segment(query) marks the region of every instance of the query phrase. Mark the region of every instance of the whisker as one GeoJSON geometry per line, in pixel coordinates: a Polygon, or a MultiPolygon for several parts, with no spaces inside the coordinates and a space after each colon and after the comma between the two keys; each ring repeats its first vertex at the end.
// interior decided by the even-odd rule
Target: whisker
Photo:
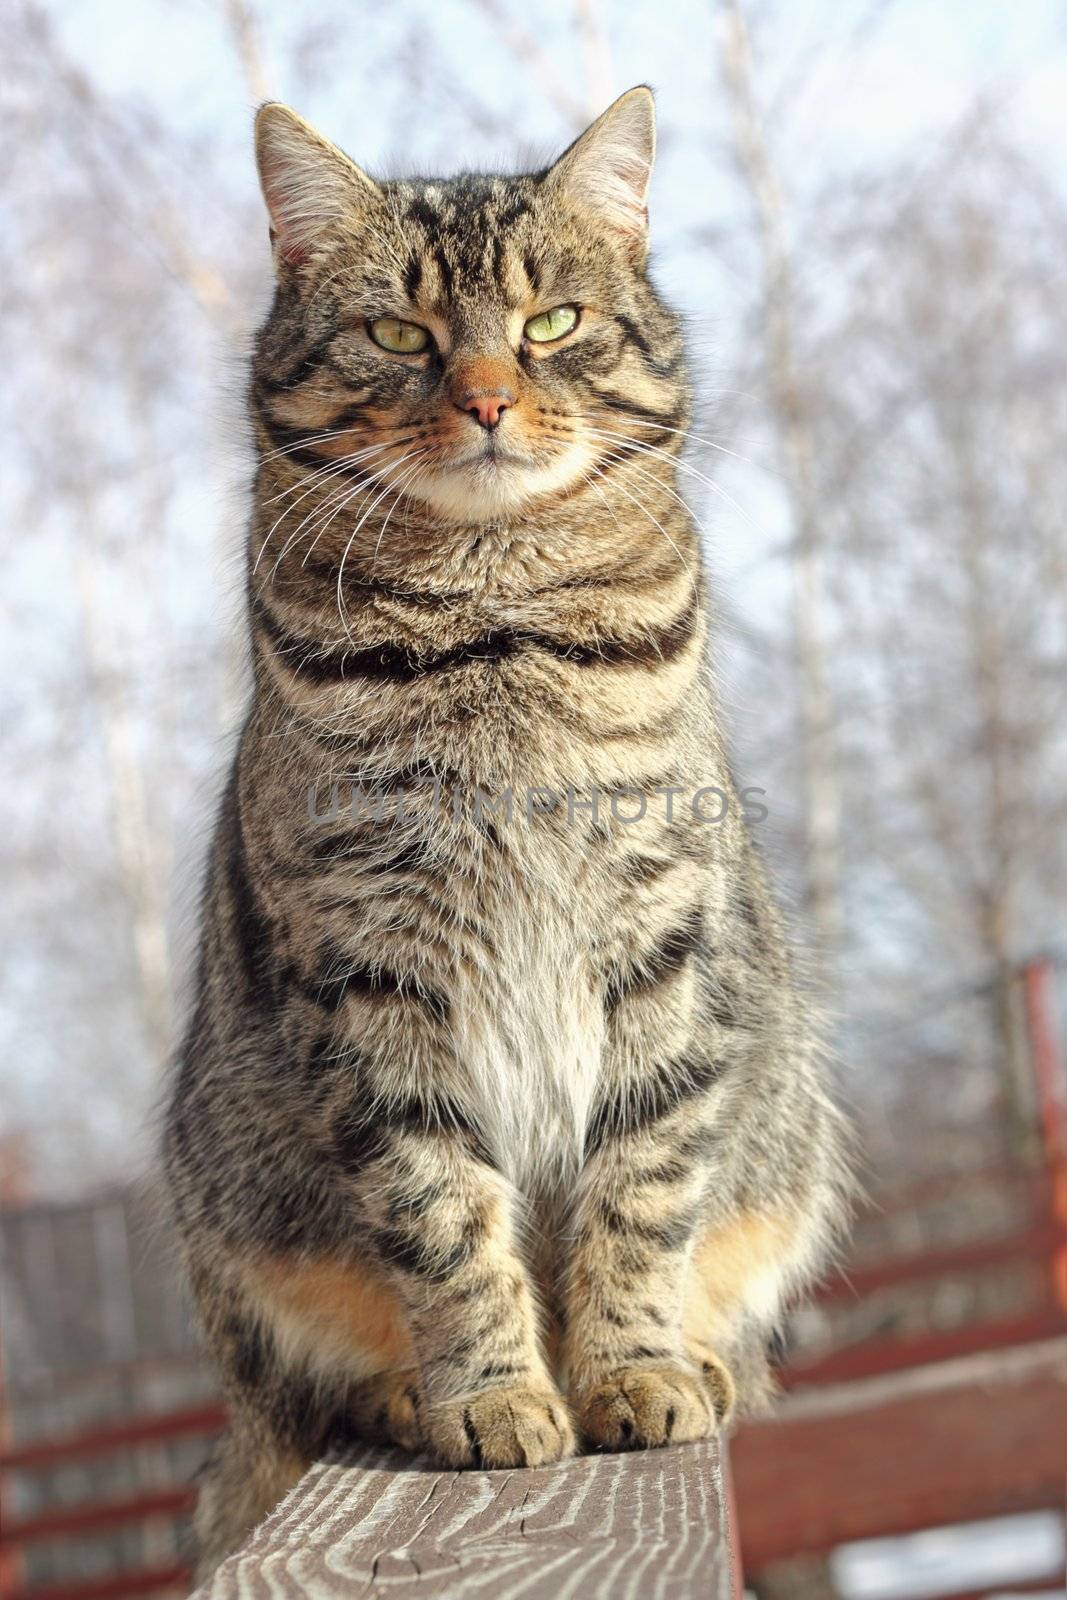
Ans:
{"type": "Polygon", "coordinates": [[[658,529],[667,543],[674,551],[686,571],[692,576],[692,568],[679,548],[663,526],[658,520],[641,501],[633,496],[620,484],[616,478],[608,478],[601,470],[598,474],[609,487],[617,489],[649,519],[658,529]]]}
{"type": "Polygon", "coordinates": [[[351,431],[351,424],[349,427],[334,429],[304,436],[297,441],[288,445],[279,447],[267,452],[260,454],[258,458],[261,463],[265,463],[275,459],[300,450],[311,444],[325,442],[342,436],[351,431]]]}
{"type": "MultiPolygon", "coordinates": [[[[348,491],[335,492],[328,500],[326,505],[311,513],[311,527],[317,527],[317,531],[301,562],[302,567],[306,566],[322,535],[331,522],[350,504],[361,495],[368,492],[367,486],[361,484],[348,491]]],[[[403,457],[399,462],[387,464],[384,470],[388,471],[390,466],[400,466],[407,457],[403,457]]]]}
{"type": "MultiPolygon", "coordinates": [[[[672,486],[645,469],[631,462],[631,470],[636,472],[645,480],[670,494],[695,522],[699,528],[702,527],[692,508],[680,493],[672,486]]],[[[719,486],[709,481],[708,486],[715,490],[745,520],[758,532],[765,537],[765,530],[735,501],[719,486]]],[[[611,457],[615,461],[622,459],[622,453],[631,453],[633,449],[633,441],[629,441],[627,450],[611,457]]],[[[677,461],[668,455],[666,459],[676,465],[684,468],[685,464],[677,461]]]]}
{"type": "MultiPolygon", "coordinates": [[[[631,461],[630,468],[644,480],[667,492],[679,504],[689,517],[697,521],[690,505],[678,491],[671,485],[644,468],[631,461]]],[[[624,449],[610,452],[606,459],[612,462],[618,462],[633,452],[624,449]]]]}
{"type": "Polygon", "coordinates": [[[297,487],[304,491],[289,505],[283,509],[269,531],[258,553],[252,570],[254,576],[269,543],[278,527],[302,501],[322,487],[326,482],[343,475],[346,469],[356,461],[390,448],[394,441],[387,441],[342,458],[333,465],[313,474],[310,483],[302,479],[289,490],[263,503],[268,505],[290,493],[297,487]]]}
{"type": "MultiPolygon", "coordinates": [[[[322,503],[316,503],[302,520],[287,542],[275,564],[275,573],[279,564],[302,530],[309,525],[313,527],[322,516],[340,505],[346,504],[369,488],[369,484],[360,482],[350,488],[346,485],[329,490],[322,503]]],[[[376,463],[367,469],[367,478],[374,480],[382,463],[376,463]]],[[[317,477],[316,488],[337,473],[328,473],[317,477]]],[[[394,447],[398,441],[386,441],[375,450],[379,451],[394,447]]],[[[345,457],[345,465],[349,463],[353,458],[345,457]]],[[[289,507],[283,516],[294,508],[289,507]]],[[[305,555],[303,565],[309,556],[305,555]]]]}
{"type": "MultiPolygon", "coordinates": [[[[612,414],[641,427],[652,428],[678,436],[718,451],[744,463],[772,473],[776,469],[766,467],[741,454],[703,436],[695,434],[691,429],[681,429],[656,422],[644,417],[619,411],[612,414]]],[[[719,391],[725,393],[741,392],[739,391],[719,391]]]]}
{"type": "Polygon", "coordinates": [[[305,488],[314,488],[316,484],[359,461],[392,445],[402,445],[408,443],[411,439],[393,439],[366,446],[333,458],[323,458],[321,466],[312,470],[310,478],[302,478],[264,501],[265,505],[271,505],[305,488]]]}
{"type": "MultiPolygon", "coordinates": [[[[394,485],[388,484],[364,511],[353,528],[345,547],[339,567],[336,587],[338,614],[347,637],[354,644],[348,623],[343,594],[343,573],[348,554],[357,535],[371,513],[394,485]]],[[[421,449],[401,458],[395,465],[397,469],[418,454],[420,456],[425,452],[421,449]]]]}
{"type": "Polygon", "coordinates": [[[702,483],[732,508],[751,527],[762,536],[766,536],[766,530],[720,485],[687,462],[654,445],[612,432],[588,427],[587,431],[593,436],[608,440],[636,453],[644,453],[668,462],[674,468],[687,473],[702,483]]]}
{"type": "Polygon", "coordinates": [[[377,558],[386,529],[395,509],[404,494],[426,468],[426,463],[416,463],[415,467],[410,470],[403,481],[397,488],[397,492],[393,502],[382,524],[371,560],[373,565],[377,558]]]}
{"type": "MultiPolygon", "coordinates": [[[[286,541],[272,568],[271,578],[272,582],[285,556],[299,541],[305,530],[309,533],[322,523],[323,518],[331,512],[358,497],[366,488],[361,484],[353,486],[343,484],[338,488],[331,490],[321,502],[315,502],[286,541]]],[[[305,565],[318,536],[300,564],[305,565]]]]}

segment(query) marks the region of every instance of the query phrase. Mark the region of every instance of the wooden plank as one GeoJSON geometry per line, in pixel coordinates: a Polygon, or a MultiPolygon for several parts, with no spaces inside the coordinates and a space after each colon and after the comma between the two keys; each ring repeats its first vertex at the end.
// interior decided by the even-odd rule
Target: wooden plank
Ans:
{"type": "Polygon", "coordinates": [[[594,1455],[536,1470],[442,1473],[394,1452],[364,1450],[342,1462],[315,1465],[241,1552],[225,1561],[210,1583],[196,1592],[197,1600],[246,1600],[269,1593],[273,1600],[306,1600],[328,1596],[394,1596],[399,1590],[420,1600],[668,1600],[732,1600],[734,1582],[726,1491],[717,1444],[707,1443],[625,1455],[594,1455]]]}
{"type": "Polygon", "coordinates": [[[219,1433],[225,1425],[226,1413],[222,1404],[216,1403],[172,1411],[144,1414],[101,1427],[59,1437],[46,1438],[11,1447],[0,1452],[0,1471],[34,1471],[52,1467],[69,1461],[111,1454],[137,1444],[164,1441],[186,1436],[204,1436],[219,1433]]]}
{"type": "Polygon", "coordinates": [[[1065,1237],[1064,1228],[1053,1222],[1046,1222],[1025,1231],[914,1254],[884,1257],[880,1260],[849,1265],[842,1272],[819,1287],[816,1298],[823,1302],[859,1299],[878,1291],[936,1277],[971,1275],[998,1267],[1013,1266],[1022,1261],[1045,1261],[1063,1247],[1065,1237]]]}
{"type": "Polygon", "coordinates": [[[1059,1339],[1025,1349],[984,1355],[896,1377],[800,1394],[785,1399],[775,1416],[744,1426],[730,1449],[738,1497],[741,1550],[747,1577],[773,1561],[796,1555],[822,1553],[847,1540],[898,1534],[1010,1513],[1062,1506],[1067,1458],[1067,1340],[1059,1339]]]}
{"type": "Polygon", "coordinates": [[[27,1587],[5,1592],[6,1600],[129,1600],[133,1597],[153,1594],[183,1592],[187,1589],[190,1577],[189,1571],[184,1565],[173,1563],[161,1567],[143,1568],[91,1578],[80,1578],[27,1587]]]}
{"type": "Polygon", "coordinates": [[[1023,1347],[1067,1333],[1067,1321],[1058,1307],[1031,1311],[1015,1317],[975,1321],[914,1336],[868,1339],[808,1361],[792,1362],[780,1375],[783,1386],[790,1390],[859,1380],[939,1364],[988,1351],[1023,1347]]]}
{"type": "Polygon", "coordinates": [[[95,1533],[156,1517],[174,1517],[190,1511],[196,1502],[195,1489],[183,1487],[145,1491],[127,1498],[56,1507],[21,1519],[6,1519],[0,1529],[0,1547],[16,1547],[62,1537],[95,1533]]]}

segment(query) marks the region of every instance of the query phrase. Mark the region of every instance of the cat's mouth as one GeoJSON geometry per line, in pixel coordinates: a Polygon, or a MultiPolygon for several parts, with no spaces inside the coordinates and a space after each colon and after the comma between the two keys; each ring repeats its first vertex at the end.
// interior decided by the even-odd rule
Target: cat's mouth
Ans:
{"type": "Polygon", "coordinates": [[[529,501],[568,486],[581,471],[572,450],[555,453],[527,448],[525,440],[511,440],[503,444],[494,432],[485,437],[456,439],[452,453],[438,457],[427,471],[416,475],[404,491],[412,498],[422,501],[439,513],[462,522],[516,514],[529,501]]]}
{"type": "Polygon", "coordinates": [[[446,470],[481,469],[494,469],[504,466],[515,466],[528,467],[534,464],[532,457],[503,447],[490,435],[483,444],[443,463],[446,470]]]}

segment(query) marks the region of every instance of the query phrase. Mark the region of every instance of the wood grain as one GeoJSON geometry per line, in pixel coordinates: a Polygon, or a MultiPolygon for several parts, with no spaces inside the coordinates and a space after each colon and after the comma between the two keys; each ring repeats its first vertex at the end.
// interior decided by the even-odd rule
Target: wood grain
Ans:
{"type": "Polygon", "coordinates": [[[316,1464],[238,1555],[229,1558],[195,1600],[326,1600],[381,1596],[442,1600],[727,1600],[734,1593],[727,1499],[718,1445],[705,1443],[643,1453],[587,1456],[546,1468],[508,1472],[440,1473],[398,1453],[368,1449],[344,1460],[316,1464]]]}

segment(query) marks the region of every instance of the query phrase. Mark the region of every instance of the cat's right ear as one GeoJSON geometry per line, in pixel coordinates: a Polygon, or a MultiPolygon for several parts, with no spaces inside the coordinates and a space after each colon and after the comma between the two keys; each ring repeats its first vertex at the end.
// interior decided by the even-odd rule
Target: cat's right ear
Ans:
{"type": "Polygon", "coordinates": [[[546,176],[563,199],[581,208],[622,239],[633,258],[643,262],[648,242],[647,195],[655,152],[655,108],[651,89],[641,84],[620,96],[557,160],[546,176]]]}
{"type": "Polygon", "coordinates": [[[276,265],[299,266],[337,231],[343,220],[382,195],[378,187],[366,173],[287,106],[270,101],[259,108],[255,123],[255,152],[261,187],[270,217],[270,232],[276,265]]]}

